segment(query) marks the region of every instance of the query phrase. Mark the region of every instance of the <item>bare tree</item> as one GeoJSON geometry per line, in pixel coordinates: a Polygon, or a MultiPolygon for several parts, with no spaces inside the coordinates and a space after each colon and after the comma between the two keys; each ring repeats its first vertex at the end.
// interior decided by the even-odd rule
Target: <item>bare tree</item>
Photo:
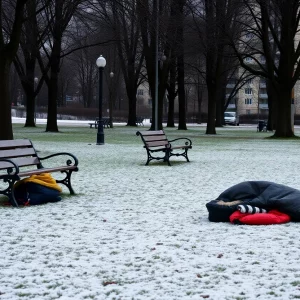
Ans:
{"type": "Polygon", "coordinates": [[[237,28],[235,18],[239,11],[238,1],[234,0],[192,0],[189,3],[194,20],[194,28],[199,36],[199,43],[202,43],[202,49],[205,60],[205,78],[208,94],[208,119],[206,131],[207,134],[216,134],[216,126],[222,126],[225,103],[226,84],[230,73],[234,65],[228,44],[229,43],[228,36],[235,36],[237,28]]]}
{"type": "Polygon", "coordinates": [[[9,97],[9,78],[11,65],[16,55],[19,45],[21,34],[25,5],[28,0],[4,1],[0,0],[0,90],[1,96],[0,101],[1,105],[0,116],[0,140],[13,139],[13,134],[11,116],[11,100],[9,97]]]}
{"type": "Polygon", "coordinates": [[[49,6],[47,6],[44,12],[44,23],[48,25],[48,34],[42,45],[43,45],[43,54],[41,51],[38,55],[38,61],[48,88],[48,112],[46,131],[58,132],[57,119],[57,110],[58,88],[58,76],[60,68],[62,54],[62,50],[66,47],[63,43],[64,41],[64,35],[67,28],[78,7],[83,1],[81,0],[70,0],[66,1],[62,0],[53,0],[49,6]],[[47,57],[46,65],[43,57],[47,57]]]}
{"type": "Polygon", "coordinates": [[[169,75],[169,79],[167,84],[167,88],[168,108],[168,112],[167,127],[175,127],[174,117],[175,101],[175,97],[176,99],[178,93],[176,76],[177,75],[176,68],[176,60],[175,51],[173,48],[170,52],[170,62],[169,75]]]}
{"type": "Polygon", "coordinates": [[[76,70],[76,82],[80,89],[83,101],[83,106],[87,108],[91,107],[93,100],[93,90],[97,81],[97,69],[95,66],[95,57],[96,57],[94,49],[88,48],[84,48],[77,52],[72,55],[72,61],[75,66],[76,70]]]}
{"type": "Polygon", "coordinates": [[[178,129],[185,130],[187,129],[186,124],[186,106],[185,85],[185,81],[184,50],[184,9],[186,0],[178,0],[173,3],[172,7],[176,6],[175,7],[175,16],[177,20],[178,24],[177,29],[177,43],[176,43],[178,78],[178,89],[179,111],[179,116],[178,129]]]}
{"type": "Polygon", "coordinates": [[[98,0],[94,8],[99,17],[100,23],[105,23],[108,28],[110,28],[114,44],[109,46],[116,47],[118,58],[118,64],[120,65],[125,83],[128,101],[128,115],[127,126],[136,126],[136,101],[137,89],[141,82],[141,71],[143,64],[144,57],[142,44],[141,41],[140,28],[137,17],[137,6],[136,1],[124,0],[113,0],[105,2],[98,0]]]}
{"type": "MultiPolygon", "coordinates": [[[[25,127],[35,127],[35,111],[36,107],[35,102],[37,94],[43,83],[43,78],[39,78],[39,84],[36,84],[35,80],[36,76],[37,52],[38,54],[40,46],[39,43],[39,38],[37,20],[37,5],[36,0],[29,0],[26,4],[26,8],[25,12],[26,20],[23,25],[23,29],[21,38],[20,43],[20,51],[16,56],[14,60],[14,65],[18,74],[25,94],[26,102],[26,118],[25,127]]],[[[39,10],[44,10],[41,6],[39,10]]]]}
{"type": "MultiPolygon", "coordinates": [[[[152,100],[152,130],[157,121],[158,128],[162,128],[163,105],[163,101],[167,87],[173,93],[169,95],[171,102],[169,102],[169,113],[168,118],[172,118],[173,112],[172,112],[174,103],[172,98],[175,94],[174,75],[174,68],[171,72],[171,82],[172,86],[168,85],[169,69],[177,65],[177,72],[180,68],[180,77],[181,85],[180,98],[184,108],[180,108],[181,112],[180,119],[180,128],[184,130],[185,124],[185,111],[184,88],[181,83],[184,83],[184,53],[181,47],[183,47],[183,8],[186,2],[174,0],[164,1],[155,0],[151,1],[147,0],[138,0],[138,15],[140,19],[142,40],[144,48],[146,69],[148,81],[152,97],[157,97],[157,108],[155,107],[156,101],[152,100]],[[162,60],[158,65],[158,71],[156,71],[156,55],[158,54],[163,57],[165,56],[167,60],[162,60]],[[156,111],[158,112],[157,116],[158,120],[156,120],[156,111]]],[[[173,126],[174,120],[169,120],[168,125],[173,126]]]]}
{"type": "Polygon", "coordinates": [[[292,127],[291,113],[292,95],[292,90],[300,75],[300,66],[299,62],[300,54],[299,26],[300,14],[300,4],[298,0],[243,0],[244,10],[242,17],[238,20],[243,29],[243,33],[240,38],[239,43],[232,43],[232,44],[242,66],[254,75],[265,77],[272,86],[277,96],[276,100],[273,104],[276,114],[276,126],[275,137],[293,137],[294,133],[292,127]],[[252,64],[247,64],[246,57],[252,60],[252,64]],[[274,56],[274,46],[276,51],[274,56]]]}

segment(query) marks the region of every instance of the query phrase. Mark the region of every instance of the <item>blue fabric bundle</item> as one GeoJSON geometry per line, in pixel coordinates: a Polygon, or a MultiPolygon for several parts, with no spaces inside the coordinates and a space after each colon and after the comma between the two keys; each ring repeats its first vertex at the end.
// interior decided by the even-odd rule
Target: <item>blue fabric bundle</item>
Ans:
{"type": "Polygon", "coordinates": [[[17,201],[19,205],[36,205],[43,204],[49,202],[56,202],[61,200],[60,193],[59,191],[54,189],[43,186],[42,185],[31,182],[27,182],[19,185],[15,188],[14,194],[17,201]]]}
{"type": "Polygon", "coordinates": [[[228,188],[219,195],[216,200],[213,200],[206,204],[209,214],[209,220],[215,222],[228,222],[230,215],[238,209],[238,205],[248,205],[269,211],[270,210],[276,210],[290,216],[292,221],[300,222],[300,190],[284,185],[266,181],[245,181],[228,188]]]}

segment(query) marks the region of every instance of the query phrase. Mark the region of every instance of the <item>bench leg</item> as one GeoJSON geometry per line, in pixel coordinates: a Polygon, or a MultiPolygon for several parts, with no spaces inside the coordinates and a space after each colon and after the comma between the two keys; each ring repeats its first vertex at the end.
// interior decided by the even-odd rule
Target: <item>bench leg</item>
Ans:
{"type": "Polygon", "coordinates": [[[186,158],[187,162],[189,162],[189,159],[187,154],[188,150],[188,148],[187,147],[182,155],[182,156],[186,158]]]}
{"type": "Polygon", "coordinates": [[[146,167],[152,159],[153,159],[149,151],[147,149],[147,161],[145,165],[146,167]]]}
{"type": "Polygon", "coordinates": [[[75,194],[75,193],[72,187],[71,182],[71,175],[73,171],[74,170],[67,170],[65,171],[61,171],[61,173],[65,173],[66,175],[66,177],[64,179],[60,180],[56,180],[57,183],[60,183],[65,185],[69,190],[71,195],[75,194]]]}
{"type": "Polygon", "coordinates": [[[161,158],[164,162],[168,162],[169,167],[170,165],[169,158],[167,152],[164,157],[155,157],[151,155],[150,151],[147,150],[147,163],[146,161],[145,166],[149,165],[149,162],[153,160],[161,160],[161,158]]]}
{"type": "Polygon", "coordinates": [[[14,190],[12,187],[12,191],[9,197],[10,199],[10,203],[13,204],[11,205],[15,207],[19,207],[19,206],[15,198],[14,194],[14,190]]]}
{"type": "Polygon", "coordinates": [[[163,161],[168,163],[168,166],[171,166],[170,162],[169,158],[170,160],[171,152],[169,151],[165,151],[165,156],[163,160],[163,161]]]}
{"type": "Polygon", "coordinates": [[[180,153],[172,153],[171,151],[170,156],[182,156],[188,161],[186,162],[190,162],[188,157],[188,153],[186,152],[188,152],[188,148],[186,148],[185,147],[184,152],[180,153]]]}
{"type": "Polygon", "coordinates": [[[169,166],[171,166],[169,159],[171,155],[171,152],[169,150],[165,151],[164,149],[165,155],[164,157],[156,157],[152,156],[149,150],[147,149],[146,148],[147,152],[147,161],[145,165],[148,165],[151,160],[163,160],[163,161],[168,163],[169,166]]]}
{"type": "Polygon", "coordinates": [[[187,154],[188,150],[187,148],[185,151],[185,153],[184,157],[186,158],[187,162],[190,162],[187,154]]]}
{"type": "Polygon", "coordinates": [[[4,182],[8,184],[8,187],[5,189],[0,191],[0,194],[2,194],[8,197],[10,202],[12,206],[16,207],[20,207],[19,206],[14,196],[14,185],[15,183],[18,179],[14,177],[9,177],[11,178],[6,178],[5,177],[4,182]]]}

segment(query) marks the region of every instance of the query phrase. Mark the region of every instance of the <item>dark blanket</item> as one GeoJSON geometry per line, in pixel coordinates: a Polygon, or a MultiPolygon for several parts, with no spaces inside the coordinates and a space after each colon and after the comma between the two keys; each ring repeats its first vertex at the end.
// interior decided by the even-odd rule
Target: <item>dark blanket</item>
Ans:
{"type": "Polygon", "coordinates": [[[287,214],[290,216],[292,221],[300,221],[300,190],[295,189],[288,186],[266,181],[246,181],[233,186],[223,192],[214,200],[206,204],[209,214],[209,220],[216,222],[229,222],[229,218],[232,213],[237,210],[237,203],[232,201],[240,200],[242,204],[246,204],[269,210],[274,209],[287,214]],[[221,199],[227,204],[225,205],[219,204],[221,199]],[[234,203],[232,206],[230,202],[234,203]]]}

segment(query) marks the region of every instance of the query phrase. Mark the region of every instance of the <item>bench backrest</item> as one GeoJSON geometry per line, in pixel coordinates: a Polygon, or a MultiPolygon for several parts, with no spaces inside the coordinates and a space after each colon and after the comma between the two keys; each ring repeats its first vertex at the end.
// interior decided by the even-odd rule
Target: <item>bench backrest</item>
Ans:
{"type": "MultiPolygon", "coordinates": [[[[109,121],[109,118],[107,117],[103,117],[101,118],[103,122],[109,121]]],[[[98,123],[99,122],[99,118],[98,117],[95,119],[95,123],[98,123]]]]}
{"type": "Polygon", "coordinates": [[[9,159],[16,163],[17,165],[21,167],[23,166],[40,165],[40,161],[34,148],[30,140],[26,139],[20,139],[16,140],[0,140],[0,170],[5,169],[13,166],[9,163],[1,160],[2,159],[9,159]]]}
{"type": "Polygon", "coordinates": [[[138,130],[137,135],[140,135],[144,143],[146,148],[157,147],[169,147],[169,142],[163,130],[158,130],[160,131],[139,131],[138,130]]]}

